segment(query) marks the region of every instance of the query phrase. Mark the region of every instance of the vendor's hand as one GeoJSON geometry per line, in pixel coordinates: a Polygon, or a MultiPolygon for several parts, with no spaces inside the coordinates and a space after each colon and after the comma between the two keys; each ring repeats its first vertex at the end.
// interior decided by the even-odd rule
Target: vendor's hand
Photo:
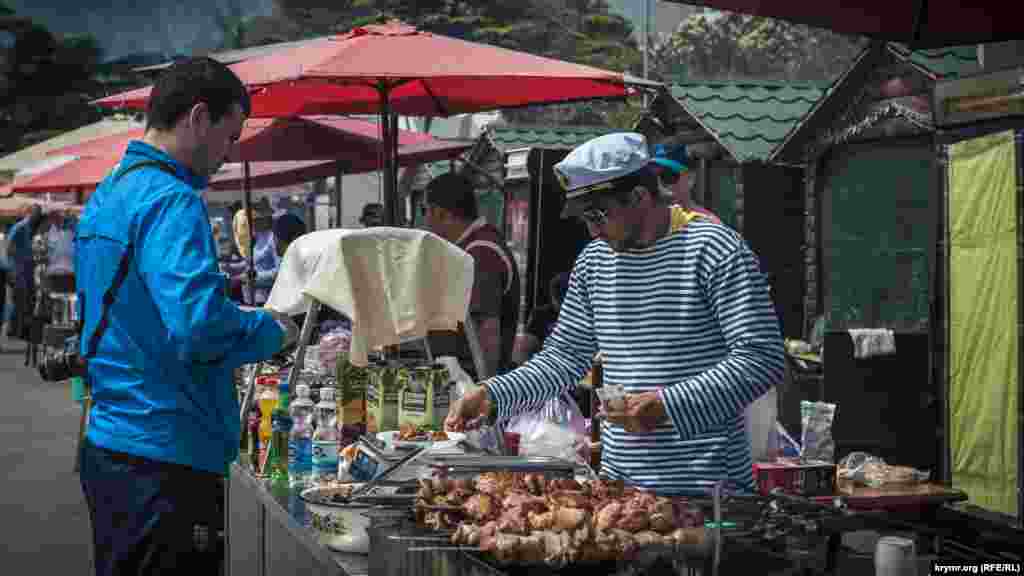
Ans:
{"type": "Polygon", "coordinates": [[[479,425],[480,420],[487,415],[490,409],[490,402],[485,386],[480,387],[468,393],[451,405],[448,416],[445,421],[445,431],[461,432],[479,425]]]}
{"type": "Polygon", "coordinates": [[[287,315],[277,311],[267,308],[262,309],[270,314],[279,325],[284,333],[281,345],[282,350],[297,341],[299,336],[299,329],[297,324],[287,315]]]}
{"type": "Polygon", "coordinates": [[[658,392],[654,391],[638,394],[627,394],[622,410],[616,411],[610,410],[605,413],[605,419],[612,423],[622,426],[628,432],[634,433],[641,432],[650,432],[667,419],[667,414],[658,392]]]}

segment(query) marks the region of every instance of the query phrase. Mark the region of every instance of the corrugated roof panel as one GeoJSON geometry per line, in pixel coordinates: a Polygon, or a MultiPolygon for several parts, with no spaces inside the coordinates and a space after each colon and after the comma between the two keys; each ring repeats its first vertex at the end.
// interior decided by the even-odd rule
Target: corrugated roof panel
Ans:
{"type": "Polygon", "coordinates": [[[673,97],[711,133],[730,153],[737,161],[766,161],[774,151],[826,93],[826,88],[811,84],[789,84],[772,81],[740,81],[694,82],[674,85],[669,89],[673,97]]]}
{"type": "Polygon", "coordinates": [[[492,126],[488,128],[488,133],[494,145],[504,152],[518,148],[532,148],[537,147],[569,150],[593,138],[615,131],[615,129],[608,127],[582,126],[561,126],[555,127],[513,126],[492,126]]]}

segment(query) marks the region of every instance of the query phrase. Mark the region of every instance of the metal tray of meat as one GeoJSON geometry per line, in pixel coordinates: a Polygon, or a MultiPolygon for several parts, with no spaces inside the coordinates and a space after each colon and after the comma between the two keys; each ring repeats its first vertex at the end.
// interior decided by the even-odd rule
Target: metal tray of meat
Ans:
{"type": "Polygon", "coordinates": [[[536,473],[517,474],[506,471],[484,474],[475,480],[442,478],[422,481],[414,512],[419,526],[436,531],[431,543],[411,550],[423,552],[463,551],[477,553],[499,566],[530,566],[550,569],[568,566],[597,566],[650,559],[709,555],[717,532],[705,527],[703,511],[680,498],[664,498],[611,481],[580,482],[536,473]]]}

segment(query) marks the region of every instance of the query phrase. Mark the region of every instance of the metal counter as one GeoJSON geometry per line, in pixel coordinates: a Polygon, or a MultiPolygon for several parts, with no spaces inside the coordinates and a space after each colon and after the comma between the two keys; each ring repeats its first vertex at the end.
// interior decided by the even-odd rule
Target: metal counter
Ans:
{"type": "Polygon", "coordinates": [[[305,507],[296,490],[274,492],[246,468],[232,463],[225,502],[226,573],[230,576],[267,576],[305,574],[340,576],[361,576],[369,574],[369,558],[365,555],[334,552],[319,542],[316,534],[309,526],[305,507]]]}

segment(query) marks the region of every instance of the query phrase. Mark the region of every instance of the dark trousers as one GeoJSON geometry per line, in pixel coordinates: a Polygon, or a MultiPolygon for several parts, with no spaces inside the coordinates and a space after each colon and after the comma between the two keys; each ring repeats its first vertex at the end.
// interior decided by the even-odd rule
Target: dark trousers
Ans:
{"type": "Polygon", "coordinates": [[[81,449],[80,477],[92,524],[96,576],[122,576],[176,574],[195,576],[216,575],[220,568],[219,558],[213,553],[198,551],[195,533],[197,526],[204,526],[211,532],[210,540],[216,542],[218,499],[221,482],[219,476],[178,465],[159,462],[103,449],[85,439],[81,449]]]}
{"type": "Polygon", "coordinates": [[[8,272],[5,270],[0,270],[0,325],[2,325],[6,319],[6,315],[7,311],[6,307],[7,297],[8,272]]]}

